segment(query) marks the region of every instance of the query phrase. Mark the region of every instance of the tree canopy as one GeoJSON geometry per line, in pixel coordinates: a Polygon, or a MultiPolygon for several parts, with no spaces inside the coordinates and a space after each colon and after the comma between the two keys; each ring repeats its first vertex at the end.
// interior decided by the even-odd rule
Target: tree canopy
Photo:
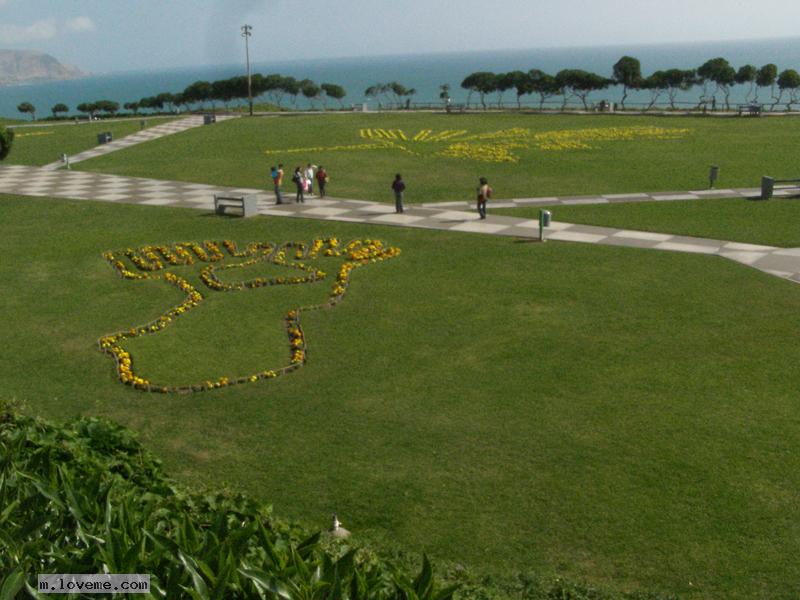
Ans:
{"type": "Polygon", "coordinates": [[[32,115],[32,120],[35,120],[35,114],[36,110],[34,106],[29,102],[21,102],[17,107],[18,111],[24,114],[28,113],[32,115]]]}

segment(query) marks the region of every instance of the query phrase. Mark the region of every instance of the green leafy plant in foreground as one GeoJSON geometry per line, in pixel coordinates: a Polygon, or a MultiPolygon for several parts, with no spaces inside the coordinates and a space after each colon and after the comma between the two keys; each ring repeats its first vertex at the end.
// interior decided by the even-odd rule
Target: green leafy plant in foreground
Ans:
{"type": "Polygon", "coordinates": [[[162,474],[160,462],[141,446],[131,431],[106,419],[80,418],[63,425],[20,415],[0,400],[0,600],[37,596],[36,575],[48,573],[151,573],[150,597],[207,599],[254,598],[294,600],[350,599],[445,600],[455,597],[479,600],[510,598],[561,600],[605,600],[609,598],[658,598],[650,594],[616,595],[557,579],[548,583],[536,574],[497,578],[471,573],[461,566],[447,566],[437,578],[426,555],[416,575],[418,558],[401,550],[379,554],[363,544],[334,538],[273,517],[270,508],[236,492],[187,492],[162,474]]]}
{"type": "Polygon", "coordinates": [[[14,131],[0,127],[0,160],[4,160],[8,155],[11,149],[14,137],[14,131]]]}
{"type": "Polygon", "coordinates": [[[20,416],[0,406],[0,599],[35,594],[35,578],[38,573],[151,573],[151,596],[159,598],[370,598],[449,599],[456,588],[441,589],[435,584],[431,565],[425,557],[421,572],[412,579],[400,568],[378,558],[365,549],[315,533],[310,535],[299,527],[273,518],[270,509],[238,493],[190,493],[178,488],[162,474],[159,462],[141,447],[129,430],[105,420],[84,417],[61,427],[36,419],[20,416]]]}

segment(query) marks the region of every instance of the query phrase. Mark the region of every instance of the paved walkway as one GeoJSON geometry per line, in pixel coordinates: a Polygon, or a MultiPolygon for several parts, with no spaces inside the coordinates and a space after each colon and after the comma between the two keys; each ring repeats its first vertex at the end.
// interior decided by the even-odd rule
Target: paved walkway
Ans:
{"type": "MultiPolygon", "coordinates": [[[[258,196],[260,214],[267,216],[305,218],[497,235],[534,239],[538,239],[538,221],[490,214],[486,220],[479,220],[475,211],[453,210],[455,204],[410,206],[404,214],[396,214],[391,205],[357,200],[311,198],[304,204],[274,205],[274,195],[257,189],[235,188],[65,170],[46,170],[35,167],[12,165],[0,167],[0,192],[19,195],[91,200],[147,205],[182,207],[212,211],[214,194],[254,194],[258,196]]],[[[800,283],[800,248],[790,249],[684,236],[553,222],[546,235],[549,240],[717,255],[783,278],[800,283]]],[[[627,195],[628,200],[657,198],[659,194],[627,195]]]]}
{"type": "MultiPolygon", "coordinates": [[[[180,119],[145,129],[141,131],[124,137],[69,157],[70,165],[86,160],[100,156],[138,144],[185,131],[204,124],[203,115],[180,119]]],[[[65,165],[60,161],[43,166],[43,170],[57,170],[65,165]]],[[[221,121],[239,117],[233,116],[219,115],[216,121],[221,121]]]]}
{"type": "MultiPolygon", "coordinates": [[[[761,188],[737,188],[735,189],[716,189],[676,192],[637,193],[584,196],[545,197],[518,199],[491,202],[491,206],[495,208],[514,208],[519,207],[542,206],[606,204],[638,202],[655,202],[697,200],[711,198],[760,198],[761,188]]],[[[457,209],[472,208],[471,204],[465,201],[425,203],[421,206],[428,208],[457,209]]],[[[773,196],[779,197],[797,194],[797,189],[794,185],[786,190],[777,185],[773,196]]]]}

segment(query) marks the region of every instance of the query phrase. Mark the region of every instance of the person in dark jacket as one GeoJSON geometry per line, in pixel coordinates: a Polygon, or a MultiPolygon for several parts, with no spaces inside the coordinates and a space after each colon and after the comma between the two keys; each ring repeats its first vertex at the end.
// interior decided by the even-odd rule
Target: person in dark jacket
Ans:
{"type": "Polygon", "coordinates": [[[296,185],[297,190],[295,203],[304,203],[304,180],[305,178],[302,172],[300,166],[296,167],[292,180],[296,185]]]}
{"type": "Polygon", "coordinates": [[[401,174],[397,173],[391,187],[394,192],[395,198],[395,203],[396,213],[404,213],[403,200],[404,193],[406,186],[402,178],[401,174]]]}

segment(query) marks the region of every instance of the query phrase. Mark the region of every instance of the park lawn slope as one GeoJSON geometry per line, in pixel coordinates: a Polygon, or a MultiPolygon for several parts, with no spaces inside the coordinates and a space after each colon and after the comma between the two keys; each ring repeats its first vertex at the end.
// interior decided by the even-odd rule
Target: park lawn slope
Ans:
{"type": "MultiPolygon", "coordinates": [[[[274,503],[276,513],[324,526],[336,510],[348,528],[368,538],[382,540],[503,575],[530,571],[561,575],[612,591],[645,590],[695,598],[787,597],[797,594],[800,509],[800,465],[795,450],[800,440],[798,346],[800,287],[717,257],[560,243],[520,243],[499,237],[289,219],[227,219],[199,211],[5,196],[1,299],[6,313],[0,369],[6,396],[26,402],[30,412],[61,419],[83,414],[112,417],[140,432],[144,441],[186,485],[233,485],[274,503]],[[303,314],[310,359],[302,370],[275,380],[190,395],[147,395],[117,383],[111,361],[95,349],[99,336],[153,319],[179,299],[172,287],[120,279],[100,256],[104,250],[187,240],[283,241],[331,235],[343,240],[370,236],[402,249],[399,257],[355,271],[345,301],[333,310],[303,314]]],[[[249,332],[269,325],[257,310],[237,311],[222,304],[204,316],[208,329],[230,325],[232,353],[219,359],[234,367],[249,332]]],[[[208,359],[199,351],[182,358],[186,370],[208,359]]],[[[275,303],[275,288],[247,291],[275,303]]],[[[164,348],[142,348],[153,362],[164,348]]]]}
{"type": "MultiPolygon", "coordinates": [[[[472,200],[479,176],[487,176],[498,199],[509,198],[704,189],[711,163],[721,167],[719,186],[755,187],[764,173],[780,177],[798,176],[792,156],[800,120],[792,118],[739,119],[729,118],[581,115],[392,113],[372,114],[357,113],[236,119],[176,135],[81,163],[80,169],[124,175],[242,187],[270,188],[269,167],[282,161],[288,173],[310,162],[324,165],[330,176],[329,195],[340,197],[390,201],[390,184],[395,173],[402,173],[407,184],[407,201],[411,203],[448,200],[472,200]],[[497,157],[507,151],[517,162],[486,162],[495,148],[497,157]],[[386,148],[374,132],[381,129],[396,136],[386,148]],[[439,141],[428,140],[446,132],[465,132],[439,141]],[[464,147],[459,146],[459,139],[482,136],[464,147]]],[[[292,187],[287,176],[286,192],[292,187]]]]}
{"type": "MultiPolygon", "coordinates": [[[[111,132],[115,141],[142,130],[141,119],[127,119],[125,120],[99,121],[90,123],[82,120],[77,123],[67,122],[60,122],[48,124],[24,125],[14,125],[15,136],[11,152],[5,162],[9,164],[40,166],[58,161],[62,153],[73,155],[94,148],[98,144],[97,135],[102,132],[111,132]]],[[[146,128],[170,122],[173,118],[145,118],[146,128]]]]}
{"type": "MultiPolygon", "coordinates": [[[[783,199],[777,198],[764,202],[739,198],[725,199],[708,199],[684,201],[624,203],[546,207],[552,214],[554,220],[571,223],[699,237],[789,248],[800,247],[800,200],[789,198],[783,199]]],[[[492,210],[490,205],[490,212],[522,218],[538,218],[540,207],[505,208],[492,210]]]]}

